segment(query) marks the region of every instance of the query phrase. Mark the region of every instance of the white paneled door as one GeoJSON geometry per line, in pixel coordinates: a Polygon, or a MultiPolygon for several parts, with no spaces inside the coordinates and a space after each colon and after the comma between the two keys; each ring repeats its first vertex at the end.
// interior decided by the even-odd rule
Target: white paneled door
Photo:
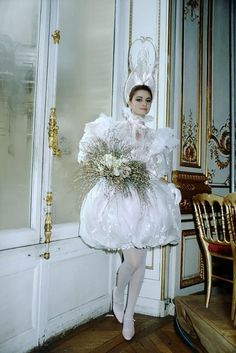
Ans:
{"type": "Polygon", "coordinates": [[[0,0],[0,188],[0,347],[0,352],[25,352],[64,330],[108,311],[110,303],[110,276],[112,256],[86,247],[78,236],[79,215],[81,186],[74,183],[77,165],[76,158],[78,143],[83,132],[84,124],[94,119],[99,112],[111,114],[115,1],[105,0],[96,1],[90,0],[20,0],[0,0]]]}

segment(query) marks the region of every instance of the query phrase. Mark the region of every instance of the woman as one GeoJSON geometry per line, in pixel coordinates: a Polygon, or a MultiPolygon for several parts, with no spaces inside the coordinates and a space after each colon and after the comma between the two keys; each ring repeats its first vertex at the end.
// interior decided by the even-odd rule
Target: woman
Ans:
{"type": "Polygon", "coordinates": [[[111,151],[122,149],[124,155],[119,154],[115,156],[106,149],[106,154],[101,156],[102,162],[98,168],[98,160],[95,164],[101,173],[101,176],[85,197],[81,210],[80,223],[80,234],[85,243],[96,248],[103,249],[122,250],[124,260],[118,270],[117,283],[113,291],[113,312],[119,322],[123,324],[122,335],[127,340],[131,340],[135,333],[134,322],[133,318],[135,306],[144,278],[147,249],[153,247],[170,243],[175,244],[179,242],[180,226],[180,214],[178,205],[181,198],[179,190],[171,183],[167,183],[162,179],[168,172],[170,151],[177,145],[178,141],[174,138],[172,129],[163,129],[155,130],[145,126],[145,121],[149,119],[147,115],[150,111],[152,100],[152,91],[147,85],[138,85],[132,88],[129,97],[129,110],[125,112],[126,120],[116,122],[109,117],[102,115],[93,122],[86,125],[85,133],[80,143],[80,150],[77,160],[89,169],[99,153],[91,153],[92,149],[98,151],[101,140],[106,142],[108,146],[112,145],[111,151]],[[129,287],[127,304],[124,303],[124,295],[127,284],[129,287]],[[132,185],[132,175],[137,171],[135,182],[132,185]],[[128,190],[119,184],[126,185],[127,179],[131,181],[128,185],[128,190]],[[145,168],[138,174],[139,168],[145,168]],[[118,141],[118,147],[113,145],[118,141]],[[108,167],[109,173],[105,174],[108,167]]]}

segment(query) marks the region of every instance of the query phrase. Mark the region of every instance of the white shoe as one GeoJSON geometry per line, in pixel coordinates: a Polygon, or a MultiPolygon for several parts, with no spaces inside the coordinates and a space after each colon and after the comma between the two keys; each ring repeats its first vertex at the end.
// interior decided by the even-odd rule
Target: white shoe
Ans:
{"type": "Polygon", "coordinates": [[[125,340],[129,341],[130,340],[134,337],[135,332],[134,323],[134,319],[124,319],[123,326],[122,334],[125,340]]]}
{"type": "Polygon", "coordinates": [[[124,310],[124,305],[120,303],[117,302],[115,296],[115,294],[117,287],[114,287],[112,294],[113,310],[113,312],[115,316],[119,323],[121,323],[123,322],[124,310]]]}

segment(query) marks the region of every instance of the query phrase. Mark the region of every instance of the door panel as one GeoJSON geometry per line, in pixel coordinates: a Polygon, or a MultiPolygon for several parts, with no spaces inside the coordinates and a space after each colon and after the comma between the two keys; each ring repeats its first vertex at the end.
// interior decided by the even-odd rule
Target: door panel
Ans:
{"type": "MultiPolygon", "coordinates": [[[[62,155],[53,159],[52,185],[54,201],[53,209],[54,213],[53,222],[58,224],[70,222],[78,222],[80,201],[79,190],[82,186],[73,183],[77,167],[77,157],[79,141],[83,133],[85,123],[94,120],[102,111],[110,116],[112,97],[112,78],[114,19],[114,1],[107,0],[97,1],[82,1],[72,0],[69,2],[60,0],[59,28],[61,32],[61,39],[58,50],[58,65],[56,99],[57,116],[59,128],[59,147],[62,151],[62,155]]],[[[75,227],[75,236],[79,227],[75,227]]]]}
{"type": "Polygon", "coordinates": [[[15,0],[0,1],[0,163],[1,167],[0,172],[0,229],[4,229],[30,227],[31,221],[31,198],[33,150],[33,132],[35,116],[35,79],[37,71],[38,32],[40,13],[39,0],[33,0],[17,1],[15,0]]]}
{"type": "Polygon", "coordinates": [[[110,304],[110,275],[112,264],[111,255],[91,249],[84,244],[78,236],[78,223],[77,190],[73,189],[74,172],[77,166],[77,152],[79,139],[82,135],[85,122],[94,120],[101,111],[109,115],[111,110],[112,94],[113,30],[115,1],[106,0],[98,1],[52,0],[45,1],[37,0],[1,0],[0,6],[0,189],[0,287],[0,301],[4,304],[0,310],[0,327],[4,328],[0,334],[0,351],[8,353],[25,352],[54,335],[108,311],[110,304]],[[59,146],[62,152],[61,157],[54,156],[49,142],[49,127],[48,120],[51,109],[55,107],[58,115],[59,131],[59,146]],[[50,225],[54,230],[50,251],[44,243],[45,233],[50,229],[50,225]],[[51,36],[57,28],[61,31],[61,42],[55,45],[51,36]],[[8,41],[3,42],[2,33],[7,35],[8,41]],[[50,205],[51,191],[53,195],[53,206],[50,205]],[[49,214],[52,210],[53,214],[49,225],[49,214]],[[71,238],[56,241],[62,238],[71,238]]]}

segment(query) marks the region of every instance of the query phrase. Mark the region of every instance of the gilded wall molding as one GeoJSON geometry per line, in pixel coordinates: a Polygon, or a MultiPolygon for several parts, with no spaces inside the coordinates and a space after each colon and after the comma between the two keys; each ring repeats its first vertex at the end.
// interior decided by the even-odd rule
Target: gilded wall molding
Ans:
{"type": "MultiPolygon", "coordinates": [[[[170,113],[171,107],[170,109],[171,91],[171,67],[172,63],[171,61],[172,55],[171,51],[172,47],[172,0],[169,0],[169,4],[168,21],[168,38],[167,53],[168,57],[167,68],[167,81],[166,98],[167,96],[166,103],[166,126],[170,127],[171,121],[171,117],[170,119],[171,111],[170,113]]],[[[158,43],[160,39],[158,36],[158,43]]],[[[160,29],[159,31],[159,37],[160,35],[160,29]]],[[[158,51],[158,57],[159,55],[159,49],[158,51]]],[[[160,18],[160,14],[159,12],[159,16],[160,18]]]]}
{"type": "Polygon", "coordinates": [[[132,44],[132,39],[133,23],[133,0],[130,0],[129,16],[129,50],[132,44]]]}
{"type": "MultiPolygon", "coordinates": [[[[228,106],[224,106],[225,116],[223,116],[221,112],[220,115],[214,104],[219,100],[225,98],[224,93],[218,93],[217,97],[214,97],[214,89],[217,89],[217,86],[214,86],[214,79],[213,75],[216,74],[214,67],[215,60],[213,60],[215,45],[222,46],[219,42],[214,43],[215,39],[214,35],[215,35],[213,23],[216,19],[220,20],[220,14],[215,19],[214,0],[208,0],[207,36],[207,74],[206,109],[207,132],[206,141],[206,167],[208,182],[213,185],[219,187],[228,187],[230,184],[230,172],[231,150],[230,116],[230,102],[228,102],[228,106]]],[[[225,53],[226,55],[230,55],[230,53],[225,53]]]]}
{"type": "Polygon", "coordinates": [[[203,42],[202,38],[203,34],[203,0],[193,1],[183,0],[182,19],[182,66],[181,89],[181,116],[180,120],[181,124],[180,153],[180,165],[186,167],[197,168],[201,168],[201,150],[202,134],[201,130],[202,126],[202,78],[203,70],[202,63],[203,47],[203,42]]]}

